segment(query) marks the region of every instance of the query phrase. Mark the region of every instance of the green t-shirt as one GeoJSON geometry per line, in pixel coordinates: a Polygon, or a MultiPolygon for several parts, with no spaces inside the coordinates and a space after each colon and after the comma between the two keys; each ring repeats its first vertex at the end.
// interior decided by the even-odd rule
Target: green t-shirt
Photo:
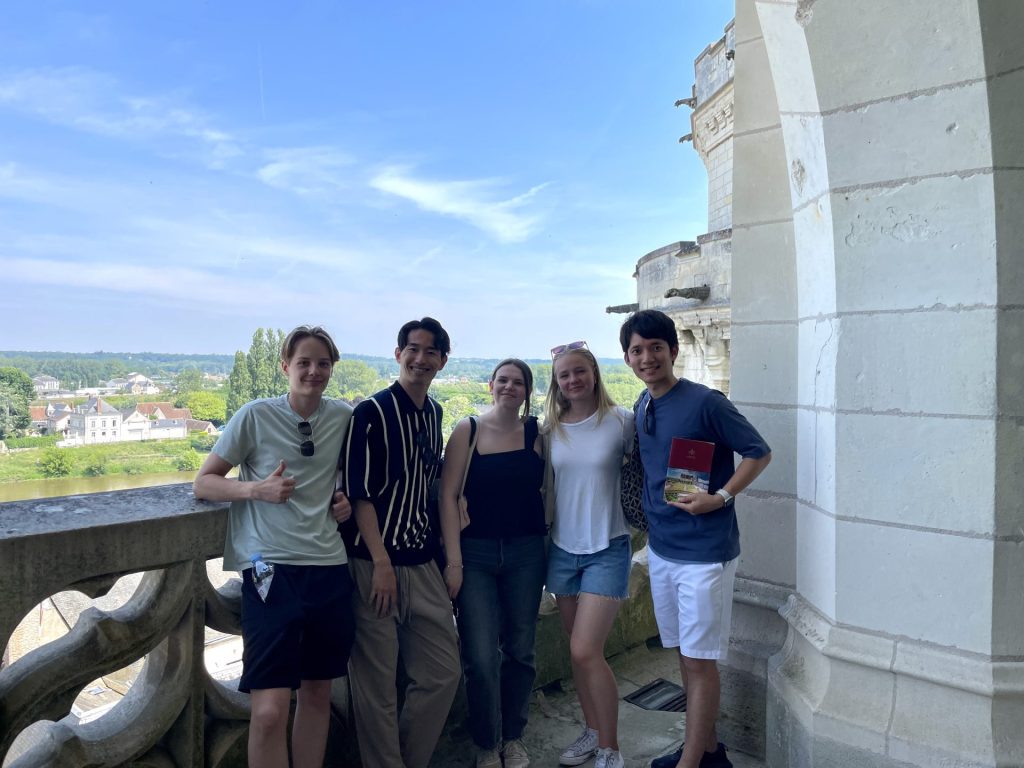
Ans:
{"type": "Polygon", "coordinates": [[[224,556],[224,570],[241,570],[248,567],[252,554],[261,553],[265,562],[304,565],[334,565],[347,563],[345,548],[329,510],[336,484],[338,461],[343,440],[348,430],[352,407],[342,401],[323,399],[317,411],[308,420],[311,426],[314,456],[301,456],[300,445],[307,438],[299,433],[298,424],[305,419],[294,412],[285,395],[246,403],[230,420],[212,451],[231,465],[239,467],[239,479],[243,481],[262,480],[276,470],[281,460],[286,462],[285,475],[296,479],[295,491],[286,502],[279,504],[255,500],[231,502],[224,556]]]}

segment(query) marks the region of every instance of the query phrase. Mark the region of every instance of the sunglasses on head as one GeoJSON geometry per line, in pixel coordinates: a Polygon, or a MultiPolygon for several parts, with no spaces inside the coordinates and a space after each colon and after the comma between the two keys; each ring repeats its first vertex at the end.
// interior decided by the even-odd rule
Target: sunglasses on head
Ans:
{"type": "Polygon", "coordinates": [[[583,349],[589,350],[589,348],[586,341],[580,340],[554,347],[550,350],[552,359],[568,352],[583,349]]]}
{"type": "Polygon", "coordinates": [[[309,421],[302,421],[298,423],[297,428],[300,435],[307,438],[299,446],[301,455],[305,457],[313,456],[315,451],[315,447],[311,438],[312,432],[312,427],[309,421]]]}

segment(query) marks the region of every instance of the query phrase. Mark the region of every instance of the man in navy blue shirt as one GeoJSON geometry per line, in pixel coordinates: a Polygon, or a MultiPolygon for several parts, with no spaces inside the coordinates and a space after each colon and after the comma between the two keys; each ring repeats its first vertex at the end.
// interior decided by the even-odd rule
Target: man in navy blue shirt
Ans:
{"type": "Polygon", "coordinates": [[[626,362],[646,387],[635,419],[645,477],[644,507],[649,523],[649,562],[652,594],[659,631],[665,648],[679,648],[681,674],[687,693],[686,740],[678,751],[653,760],[651,768],[732,768],[724,747],[718,742],[715,726],[719,708],[720,684],[717,660],[726,656],[730,631],[733,584],[740,547],[734,500],[763,470],[771,459],[770,449],[758,432],[721,392],[675,376],[672,368],[679,351],[678,336],[672,319],[657,310],[643,310],[628,317],[619,333],[626,362]],[[665,501],[664,488],[673,436],[715,443],[708,492],[694,492],[674,502],[665,501]],[[737,466],[733,455],[738,453],[743,458],[737,466]]]}

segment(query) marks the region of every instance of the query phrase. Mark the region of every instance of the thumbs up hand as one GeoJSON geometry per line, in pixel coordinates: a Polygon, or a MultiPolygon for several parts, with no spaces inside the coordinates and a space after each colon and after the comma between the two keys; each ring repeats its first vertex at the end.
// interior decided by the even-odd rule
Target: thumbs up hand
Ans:
{"type": "Polygon", "coordinates": [[[272,474],[263,480],[255,482],[252,487],[253,497],[258,500],[274,503],[283,503],[288,500],[294,491],[296,483],[294,477],[285,475],[286,463],[282,460],[272,474]]]}

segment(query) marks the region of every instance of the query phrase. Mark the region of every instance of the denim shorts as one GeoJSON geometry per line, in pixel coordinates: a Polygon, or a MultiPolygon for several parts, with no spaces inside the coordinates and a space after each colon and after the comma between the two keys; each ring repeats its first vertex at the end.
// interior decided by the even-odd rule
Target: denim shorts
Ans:
{"type": "Polygon", "coordinates": [[[547,590],[558,596],[567,596],[585,593],[620,599],[629,598],[629,576],[631,565],[631,550],[629,534],[611,539],[607,548],[592,554],[575,554],[565,551],[552,542],[548,557],[547,590]]]}

